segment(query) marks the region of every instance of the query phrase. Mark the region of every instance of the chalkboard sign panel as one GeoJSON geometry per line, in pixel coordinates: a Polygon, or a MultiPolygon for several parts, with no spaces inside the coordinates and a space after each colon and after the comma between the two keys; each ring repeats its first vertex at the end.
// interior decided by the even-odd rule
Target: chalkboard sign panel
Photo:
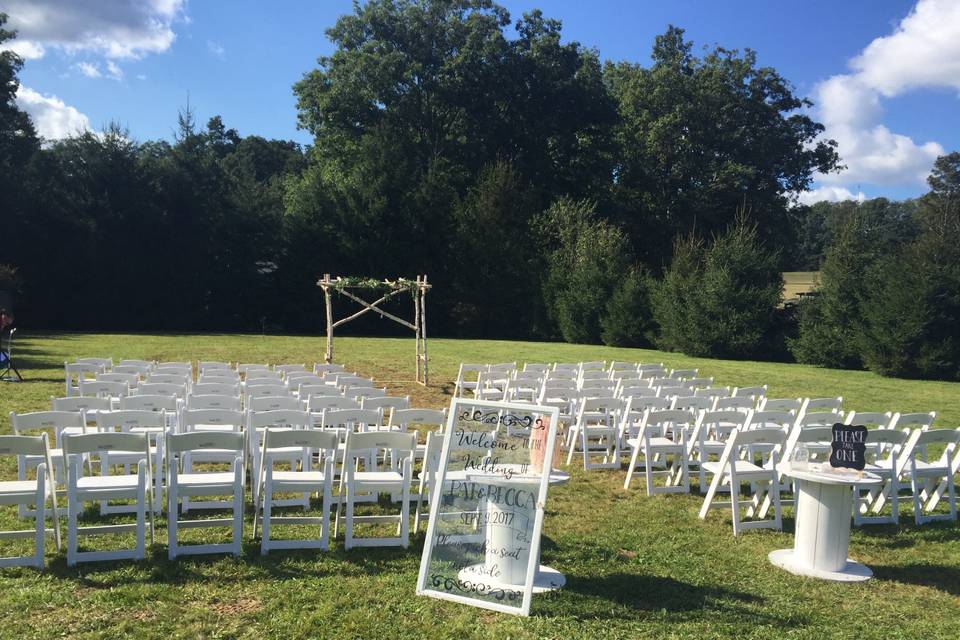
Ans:
{"type": "Polygon", "coordinates": [[[865,464],[865,451],[868,431],[864,425],[845,425],[836,422],[832,428],[832,436],[831,453],[829,461],[832,468],[848,468],[863,471],[865,464]]]}
{"type": "Polygon", "coordinates": [[[557,408],[456,398],[452,401],[434,486],[430,490],[430,514],[416,593],[519,615],[528,615],[539,563],[540,539],[545,504],[556,440],[557,408]]]}

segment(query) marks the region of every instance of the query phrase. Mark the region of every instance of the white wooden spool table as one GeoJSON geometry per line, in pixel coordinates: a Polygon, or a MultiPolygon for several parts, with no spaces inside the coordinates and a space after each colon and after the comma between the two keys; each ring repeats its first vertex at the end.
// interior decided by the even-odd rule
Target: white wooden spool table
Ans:
{"type": "MultiPolygon", "coordinates": [[[[528,542],[525,550],[515,555],[500,557],[488,553],[485,563],[465,568],[460,573],[460,579],[475,580],[480,575],[489,586],[514,589],[523,587],[528,566],[530,546],[528,542]]],[[[535,511],[517,507],[512,507],[489,500],[486,507],[485,537],[488,550],[517,548],[516,530],[512,527],[502,523],[504,514],[512,514],[511,518],[535,518],[535,511]]],[[[540,483],[541,475],[514,475],[508,479],[501,473],[495,474],[469,471],[455,471],[446,473],[446,480],[457,480],[509,486],[521,485],[528,491],[536,493],[540,483]]],[[[538,557],[538,569],[534,579],[533,588],[535,594],[562,588],[566,584],[565,576],[557,570],[539,563],[538,557]]],[[[555,469],[550,472],[549,484],[553,486],[569,482],[570,475],[555,469]]],[[[519,469],[519,465],[500,465],[500,469],[513,468],[519,469]]]]}
{"type": "Polygon", "coordinates": [[[881,485],[882,481],[880,477],[870,473],[840,473],[822,470],[818,464],[811,464],[807,470],[794,469],[789,463],[779,467],[785,475],[797,480],[797,510],[794,548],[772,551],[768,557],[770,562],[794,574],[828,580],[847,582],[863,581],[872,577],[872,571],[864,565],[847,557],[853,500],[853,486],[881,485]]]}

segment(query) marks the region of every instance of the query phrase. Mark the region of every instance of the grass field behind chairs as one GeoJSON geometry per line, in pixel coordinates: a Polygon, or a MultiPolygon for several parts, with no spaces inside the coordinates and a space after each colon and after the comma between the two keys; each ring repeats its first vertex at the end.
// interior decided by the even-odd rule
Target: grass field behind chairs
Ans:
{"type": "MultiPolygon", "coordinates": [[[[302,637],[371,638],[613,638],[664,637],[717,638],[956,638],[960,624],[960,528],[953,524],[912,525],[912,509],[904,508],[901,527],[875,526],[853,531],[849,553],[875,570],[875,579],[862,584],[835,584],[794,577],[768,564],[767,552],[792,545],[793,512],[786,510],[785,532],[754,531],[733,539],[729,515],[717,510],[704,522],[697,520],[698,495],[645,497],[640,481],[628,493],[622,489],[623,472],[595,471],[586,474],[575,468],[572,483],[551,490],[543,540],[543,561],[567,574],[566,588],[534,598],[531,619],[521,619],[413,595],[424,534],[416,535],[410,549],[359,549],[346,552],[338,539],[329,551],[275,552],[263,560],[255,543],[246,541],[242,558],[214,556],[166,560],[166,532],[162,517],[147,561],[81,565],[71,570],[49,545],[47,570],[11,569],[0,571],[0,637],[298,638],[302,637]]],[[[337,339],[336,360],[387,385],[391,392],[411,393],[414,406],[446,407],[459,362],[622,360],[664,362],[671,367],[697,367],[723,385],[769,384],[771,397],[843,395],[846,409],[938,412],[937,426],[960,426],[960,384],[883,379],[871,373],[824,370],[805,366],[695,359],[659,352],[563,344],[440,340],[430,341],[431,385],[425,389],[413,383],[414,347],[412,339],[337,339]]],[[[322,358],[322,338],[207,335],[140,335],[36,334],[24,336],[14,348],[27,383],[0,383],[1,433],[9,432],[8,412],[49,408],[49,396],[63,394],[62,362],[85,355],[171,360],[202,359],[254,362],[313,362],[322,358]]],[[[5,529],[16,525],[10,508],[4,508],[0,523],[5,529]]],[[[0,469],[4,479],[14,478],[15,468],[8,463],[0,469]]]]}

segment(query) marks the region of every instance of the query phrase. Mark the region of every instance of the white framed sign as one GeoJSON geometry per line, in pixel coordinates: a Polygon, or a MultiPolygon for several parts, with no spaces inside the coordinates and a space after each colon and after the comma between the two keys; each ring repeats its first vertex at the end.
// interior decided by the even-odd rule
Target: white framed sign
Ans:
{"type": "Polygon", "coordinates": [[[439,464],[430,495],[430,512],[416,593],[517,615],[528,615],[539,567],[541,531],[556,442],[557,408],[516,403],[495,402],[456,398],[451,403],[439,464]]]}

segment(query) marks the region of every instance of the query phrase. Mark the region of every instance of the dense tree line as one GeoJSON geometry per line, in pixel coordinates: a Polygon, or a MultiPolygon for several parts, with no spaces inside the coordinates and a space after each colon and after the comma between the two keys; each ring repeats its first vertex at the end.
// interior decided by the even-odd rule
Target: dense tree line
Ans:
{"type": "MultiPolygon", "coordinates": [[[[14,100],[21,61],[9,51],[0,57],[0,222],[7,236],[0,262],[17,268],[20,320],[34,326],[92,329],[186,329],[319,331],[322,298],[314,283],[322,273],[392,277],[428,273],[435,286],[429,303],[432,332],[475,337],[529,337],[626,345],[653,344],[703,355],[750,357],[786,351],[778,314],[781,269],[817,268],[844,239],[849,220],[877,208],[878,237],[898,239],[917,217],[914,204],[792,206],[816,171],[830,172],[840,166],[837,154],[786,79],[758,63],[754,52],[715,48],[697,56],[680,28],[671,27],[653,43],[651,64],[602,62],[595,51],[561,38],[561,24],[534,10],[516,20],[490,0],[370,0],[339,19],[327,34],[337,47],[295,85],[300,125],[314,137],[311,146],[240,135],[215,116],[202,128],[189,108],[181,111],[173,140],[137,142],[116,126],[54,142],[42,142],[14,100]]],[[[372,318],[357,330],[383,333],[393,328],[372,318]]]]}

